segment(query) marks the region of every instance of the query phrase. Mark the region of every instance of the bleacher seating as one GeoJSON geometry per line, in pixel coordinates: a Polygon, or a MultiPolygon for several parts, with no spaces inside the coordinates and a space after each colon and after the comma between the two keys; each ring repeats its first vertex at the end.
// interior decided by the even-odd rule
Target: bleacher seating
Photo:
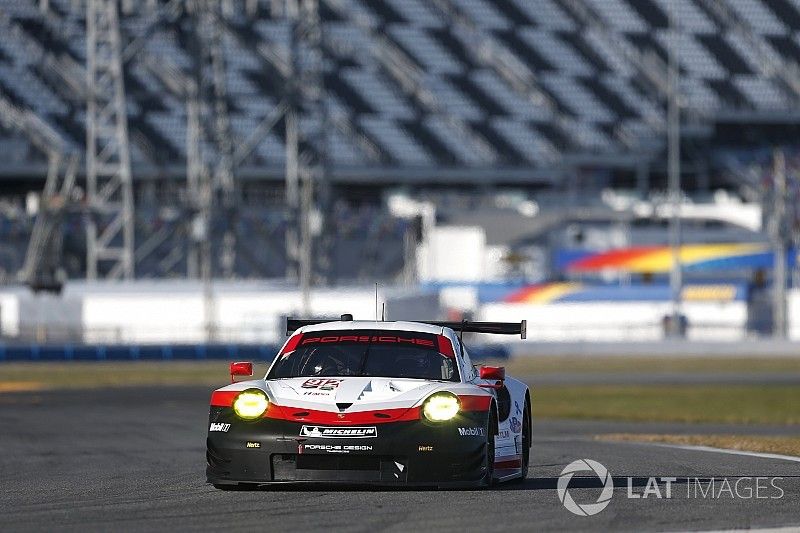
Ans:
{"type": "MultiPolygon", "coordinates": [[[[800,59],[800,1],[730,0],[713,10],[705,0],[331,0],[321,0],[329,112],[347,118],[351,132],[337,130],[330,135],[332,164],[353,167],[377,164],[351,136],[363,136],[380,151],[380,164],[393,165],[483,167],[500,163],[506,166],[546,166],[557,163],[563,155],[578,153],[616,154],[658,144],[664,137],[665,93],[651,78],[662,75],[675,30],[685,114],[708,118],[721,111],[773,112],[794,107],[799,95],[778,76],[793,72],[800,59]],[[380,53],[387,46],[401,53],[420,74],[415,77],[423,96],[400,84],[380,53]],[[522,81],[512,85],[506,70],[516,64],[531,73],[514,72],[522,81]],[[484,59],[489,52],[510,59],[505,67],[484,59]],[[674,30],[668,28],[670,5],[675,7],[674,30]],[[493,49],[479,48],[475,38],[493,49]]],[[[85,61],[85,20],[72,0],[52,0],[43,12],[36,0],[0,0],[0,92],[19,106],[32,109],[77,148],[84,144],[83,99],[57,80],[45,59],[64,59],[81,69],[85,61]]],[[[125,67],[129,119],[135,164],[164,165],[180,168],[186,156],[186,110],[181,98],[170,93],[142,62],[145,54],[189,73],[193,62],[186,20],[159,29],[125,67]]],[[[244,2],[231,2],[224,45],[233,135],[245,136],[281,101],[285,85],[274,61],[288,61],[290,30],[285,20],[272,18],[269,1],[263,0],[253,18],[244,13],[244,2]]],[[[244,164],[256,168],[283,165],[283,133],[269,134],[244,164]]],[[[126,43],[146,31],[149,1],[122,15],[121,25],[126,43]]],[[[0,131],[0,147],[8,146],[9,133],[0,131]]]]}

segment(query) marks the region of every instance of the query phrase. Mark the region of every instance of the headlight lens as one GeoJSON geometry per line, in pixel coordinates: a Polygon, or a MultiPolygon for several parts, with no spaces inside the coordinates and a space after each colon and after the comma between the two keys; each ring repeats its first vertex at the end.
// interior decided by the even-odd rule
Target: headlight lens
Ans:
{"type": "Polygon", "coordinates": [[[233,409],[236,415],[245,420],[253,420],[261,417],[266,410],[269,404],[268,400],[264,392],[255,389],[245,391],[237,396],[233,403],[233,409]]]}
{"type": "Polygon", "coordinates": [[[426,419],[435,422],[440,422],[449,420],[456,416],[460,409],[460,403],[458,397],[451,393],[444,392],[431,395],[423,404],[422,412],[426,419]]]}

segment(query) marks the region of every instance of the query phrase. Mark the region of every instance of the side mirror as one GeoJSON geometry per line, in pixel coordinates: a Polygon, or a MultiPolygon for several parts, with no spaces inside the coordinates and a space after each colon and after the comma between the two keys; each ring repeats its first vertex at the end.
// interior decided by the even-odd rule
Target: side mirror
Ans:
{"type": "Polygon", "coordinates": [[[488,380],[496,380],[503,381],[505,378],[505,367],[482,366],[479,370],[479,375],[481,379],[488,380]]]}
{"type": "Polygon", "coordinates": [[[252,362],[234,362],[230,364],[230,369],[231,381],[234,382],[235,380],[234,376],[242,376],[249,377],[253,375],[253,366],[252,362]]]}

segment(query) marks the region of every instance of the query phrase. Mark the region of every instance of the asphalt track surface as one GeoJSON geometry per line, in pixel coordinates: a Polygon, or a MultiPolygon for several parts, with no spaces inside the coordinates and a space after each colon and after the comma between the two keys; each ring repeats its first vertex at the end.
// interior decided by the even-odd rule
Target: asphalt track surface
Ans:
{"type": "MultiPolygon", "coordinates": [[[[181,531],[185,530],[266,531],[281,530],[374,531],[621,530],[699,530],[755,527],[800,526],[800,462],[631,443],[593,441],[594,434],[618,431],[689,431],[738,432],[736,427],[609,423],[605,422],[534,422],[534,446],[528,482],[486,490],[463,491],[274,489],[252,492],[221,492],[204,483],[204,444],[209,390],[198,388],[100,390],[0,394],[0,531],[181,531]],[[614,477],[615,492],[607,508],[593,517],[579,517],[568,512],[558,500],[556,487],[559,474],[566,464],[585,457],[603,463],[614,477]],[[736,481],[743,477],[740,487],[755,486],[755,476],[780,476],[781,498],[704,497],[692,493],[694,478],[736,481]],[[627,498],[629,475],[633,494],[642,494],[651,476],[679,478],[672,486],[672,498],[627,498]]],[[[588,474],[573,477],[569,492],[577,503],[593,503],[600,494],[599,479],[588,474]]],[[[762,496],[778,496],[775,488],[762,492],[762,496]]],[[[658,491],[665,495],[666,485],[660,482],[658,491]]]]}

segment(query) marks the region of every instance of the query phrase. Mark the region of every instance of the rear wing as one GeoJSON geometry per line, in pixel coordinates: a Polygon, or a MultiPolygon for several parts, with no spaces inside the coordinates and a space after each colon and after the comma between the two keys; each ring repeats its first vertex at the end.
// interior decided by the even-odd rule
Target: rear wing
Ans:
{"type": "Polygon", "coordinates": [[[527,329],[527,321],[523,319],[520,323],[471,321],[465,320],[460,322],[454,321],[437,321],[423,322],[433,325],[450,328],[457,332],[482,333],[508,335],[520,335],[520,339],[526,339],[527,329]]]}
{"type": "MultiPolygon", "coordinates": [[[[481,333],[511,335],[520,335],[520,339],[525,339],[527,324],[525,319],[518,323],[498,322],[485,322],[464,320],[462,321],[426,321],[416,320],[415,322],[449,328],[460,333],[481,333]]],[[[301,319],[287,318],[286,334],[289,335],[303,326],[320,324],[335,321],[335,319],[301,319]]],[[[341,321],[353,321],[352,315],[342,315],[341,321]]]]}

